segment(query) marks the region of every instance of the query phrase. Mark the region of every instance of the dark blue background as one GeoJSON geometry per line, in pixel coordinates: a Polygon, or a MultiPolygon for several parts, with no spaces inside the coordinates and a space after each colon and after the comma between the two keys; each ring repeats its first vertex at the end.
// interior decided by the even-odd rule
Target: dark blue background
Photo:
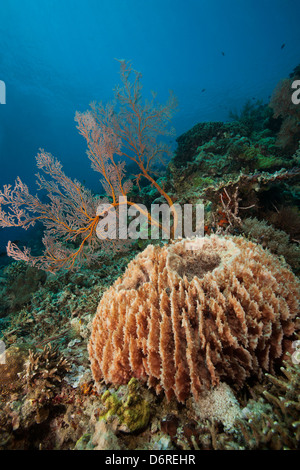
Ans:
{"type": "MultiPolygon", "coordinates": [[[[35,157],[39,147],[49,151],[63,163],[65,172],[70,176],[78,178],[94,190],[98,190],[99,175],[92,171],[85,153],[85,143],[75,127],[74,116],[76,110],[84,111],[92,100],[105,101],[111,99],[113,87],[118,83],[119,64],[113,58],[123,58],[132,61],[133,67],[142,72],[145,95],[155,90],[160,101],[167,100],[169,88],[173,90],[179,101],[179,110],[173,121],[178,136],[201,120],[228,120],[229,110],[239,110],[248,98],[262,99],[266,102],[278,81],[289,74],[300,61],[300,2],[293,0],[87,0],[7,0],[0,3],[0,79],[6,82],[6,105],[0,105],[0,184],[13,183],[17,175],[34,191],[35,157]]],[[[0,230],[0,243],[11,237],[11,230],[0,230]]]]}

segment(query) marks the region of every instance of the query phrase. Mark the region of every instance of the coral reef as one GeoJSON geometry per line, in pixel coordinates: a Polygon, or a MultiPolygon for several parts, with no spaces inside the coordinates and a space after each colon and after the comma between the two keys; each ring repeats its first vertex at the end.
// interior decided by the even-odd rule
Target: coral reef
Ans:
{"type": "MultiPolygon", "coordinates": [[[[290,170],[282,170],[271,173],[240,174],[226,181],[222,181],[218,183],[214,183],[196,192],[186,194],[187,198],[179,201],[204,204],[206,226],[208,233],[212,232],[221,234],[225,228],[226,233],[242,234],[241,225],[242,220],[249,217],[256,218],[272,223],[283,224],[279,217],[280,213],[277,207],[285,207],[286,211],[292,211],[297,199],[298,183],[300,175],[300,170],[298,166],[290,170]]],[[[286,231],[293,239],[296,227],[292,224],[285,223],[284,227],[286,231]]],[[[298,217],[294,215],[294,223],[298,224],[298,217]]],[[[297,243],[297,239],[293,240],[297,243]]]]}
{"type": "Polygon", "coordinates": [[[286,262],[290,265],[294,272],[299,273],[300,265],[300,246],[292,243],[288,234],[282,230],[277,229],[265,221],[264,220],[260,221],[256,218],[245,218],[242,223],[241,228],[244,234],[252,240],[269,249],[273,253],[279,256],[283,256],[286,262]]]}
{"type": "Polygon", "coordinates": [[[261,376],[263,371],[272,371],[276,359],[280,359],[288,348],[294,333],[299,327],[296,318],[299,311],[300,292],[298,280],[285,264],[259,246],[240,237],[222,237],[213,236],[191,241],[185,240],[163,247],[149,246],[130,263],[125,273],[102,297],[94,321],[89,347],[91,366],[95,380],[119,385],[127,383],[133,376],[144,381],[158,393],[163,390],[169,400],[174,396],[182,403],[192,394],[196,399],[202,391],[218,384],[221,380],[241,387],[249,376],[261,376]]]}
{"type": "Polygon", "coordinates": [[[128,382],[127,395],[121,401],[116,394],[112,394],[107,391],[102,395],[101,399],[105,407],[105,412],[99,418],[107,420],[110,416],[116,415],[120,421],[121,425],[121,430],[132,432],[145,428],[148,423],[150,415],[150,410],[149,403],[141,397],[138,391],[139,383],[133,378],[128,382]]]}
{"type": "MultiPolygon", "coordinates": [[[[191,395],[182,406],[175,398],[168,401],[163,394],[159,396],[142,381],[133,380],[127,384],[114,388],[106,386],[104,382],[96,387],[92,379],[87,352],[87,344],[90,336],[91,320],[101,297],[117,277],[121,275],[132,256],[109,261],[97,268],[83,268],[80,273],[48,274],[47,279],[32,295],[26,307],[12,313],[2,331],[6,347],[6,365],[0,365],[2,385],[0,389],[0,449],[117,449],[172,450],[274,448],[274,440],[264,440],[262,433],[276,422],[279,418],[276,414],[277,406],[262,395],[264,389],[276,398],[285,394],[277,387],[270,388],[270,378],[263,374],[260,381],[262,387],[247,381],[243,389],[237,390],[222,381],[215,388],[211,398],[204,393],[196,400],[191,395]],[[48,341],[59,352],[52,364],[55,370],[62,355],[71,366],[71,370],[61,370],[61,382],[57,381],[48,390],[44,401],[34,399],[35,390],[27,391],[25,378],[30,349],[40,356],[48,341]],[[259,418],[266,410],[269,417],[264,429],[259,418]],[[206,415],[199,407],[202,395],[206,407],[206,415]],[[243,426],[230,420],[236,414],[243,426]],[[114,415],[111,403],[117,404],[114,415]],[[249,402],[244,396],[251,393],[249,402]]],[[[280,425],[293,436],[296,430],[291,424],[297,419],[297,409],[293,408],[293,422],[287,415],[280,415],[280,425]]],[[[297,382],[291,379],[289,396],[297,396],[297,382]]],[[[273,377],[280,377],[277,367],[273,377]]],[[[18,276],[19,266],[14,274],[18,276]]],[[[276,446],[281,446],[279,438],[276,446]]],[[[282,447],[286,445],[282,439],[282,447]]]]}
{"type": "MultiPolygon", "coordinates": [[[[299,181],[300,177],[299,162],[299,129],[294,136],[293,145],[288,149],[278,144],[278,135],[282,121],[280,117],[276,119],[272,117],[273,112],[267,104],[247,102],[240,113],[231,113],[232,122],[214,122],[198,123],[191,129],[177,138],[178,146],[167,168],[165,186],[173,200],[178,204],[193,203],[203,203],[205,208],[205,221],[206,233],[225,233],[242,234],[240,225],[231,224],[224,210],[227,192],[230,199],[238,190],[238,218],[242,219],[252,217],[267,221],[284,230],[298,243],[299,238],[295,233],[294,224],[289,224],[284,215],[280,216],[281,211],[294,211],[299,202],[299,181]]],[[[288,212],[284,213],[289,220],[288,212]]]]}
{"type": "Polygon", "coordinates": [[[4,445],[8,448],[23,448],[24,441],[28,440],[30,442],[35,435],[34,430],[36,426],[47,422],[51,411],[53,410],[54,400],[60,392],[65,374],[71,369],[67,362],[58,351],[47,345],[42,352],[35,352],[25,347],[17,347],[12,346],[7,350],[6,364],[1,366],[0,395],[0,402],[2,406],[3,413],[0,418],[6,416],[5,423],[0,428],[0,448],[3,448],[3,439],[4,445]]]}
{"type": "Polygon", "coordinates": [[[43,285],[46,279],[46,273],[38,270],[26,265],[24,262],[20,261],[9,265],[3,270],[3,282],[1,291],[3,299],[0,308],[0,316],[7,314],[8,311],[16,311],[28,303],[33,293],[37,291],[41,285],[43,285]]]}
{"type": "MultiPolygon", "coordinates": [[[[101,265],[83,269],[79,272],[68,271],[54,274],[47,273],[45,282],[36,285],[36,290],[32,292],[25,306],[8,307],[8,316],[2,318],[0,336],[6,347],[5,355],[6,363],[0,365],[0,449],[32,449],[45,448],[72,449],[77,441],[88,428],[93,403],[100,399],[92,387],[87,349],[87,344],[90,333],[89,324],[103,293],[124,270],[134,253],[125,256],[105,259],[101,265]],[[49,379],[50,387],[43,387],[42,375],[47,373],[43,366],[43,350],[48,351],[51,344],[51,370],[55,371],[59,367],[61,381],[49,379]],[[38,375],[28,376],[31,360],[38,363],[38,375]],[[70,366],[63,368],[59,366],[62,355],[70,366]],[[36,378],[41,386],[32,384],[36,378]]],[[[23,282],[24,288],[33,284],[30,276],[24,278],[24,272],[35,275],[46,275],[36,268],[29,268],[24,263],[14,262],[2,270],[3,288],[4,298],[11,289],[12,282],[16,286],[23,282]]]]}
{"type": "MultiPolygon", "coordinates": [[[[93,169],[100,173],[104,196],[95,195],[78,181],[70,178],[64,173],[61,163],[49,153],[41,149],[36,158],[37,166],[44,174],[36,174],[38,189],[46,191],[47,196],[46,203],[37,196],[30,194],[28,187],[18,176],[14,187],[6,184],[0,192],[0,228],[21,227],[27,230],[38,222],[43,224],[45,232],[42,241],[44,246],[42,254],[34,256],[28,247],[20,248],[17,243],[9,241],[7,247],[7,254],[16,260],[24,261],[30,265],[51,272],[63,269],[73,269],[76,264],[89,263],[101,254],[100,246],[109,253],[126,248],[128,244],[121,239],[107,237],[101,222],[107,211],[119,217],[119,207],[125,204],[136,206],[135,202],[127,201],[127,195],[133,184],[130,178],[125,178],[125,171],[126,160],[134,164],[138,172],[135,176],[138,186],[141,179],[145,178],[172,207],[173,202],[162,186],[158,184],[153,175],[155,161],[161,160],[170,155],[170,149],[166,142],[160,141],[160,137],[173,135],[173,129],[169,129],[169,124],[177,105],[176,99],[171,92],[166,105],[158,105],[154,97],[151,101],[142,100],[141,74],[131,68],[131,63],[119,59],[122,85],[115,88],[114,98],[112,102],[105,105],[92,103],[89,112],[76,112],[75,119],[79,132],[87,141],[87,153],[93,169]]],[[[149,216],[148,221],[157,225],[157,221],[149,216]]]]}
{"type": "MultiPolygon", "coordinates": [[[[281,368],[281,373],[276,375],[266,374],[268,382],[267,386],[262,391],[263,396],[256,400],[250,400],[243,412],[243,417],[237,417],[236,424],[241,429],[246,448],[253,449],[271,449],[275,450],[284,449],[299,449],[300,429],[299,412],[300,404],[299,400],[300,394],[300,381],[299,362],[292,360],[291,355],[288,355],[281,368]]],[[[262,390],[258,390],[259,395],[262,390]]]]}
{"type": "MultiPolygon", "coordinates": [[[[149,240],[137,240],[126,253],[114,254],[110,251],[91,257],[88,265],[82,263],[80,271],[43,272],[20,261],[0,269],[0,338],[6,346],[5,363],[0,363],[0,449],[192,450],[211,449],[299,449],[299,363],[292,362],[290,354],[299,326],[299,258],[300,222],[299,212],[300,152],[296,110],[290,106],[287,80],[284,87],[278,88],[272,99],[273,109],[259,102],[248,101],[239,113],[230,112],[231,123],[213,122],[199,123],[177,139],[178,147],[166,170],[155,166],[157,180],[139,179],[128,194],[128,200],[148,206],[153,202],[164,202],[164,192],[176,203],[204,203],[206,239],[186,250],[184,241],[148,246],[149,240]]],[[[67,206],[56,206],[55,193],[45,213],[51,218],[68,206],[71,219],[62,219],[70,229],[72,215],[85,208],[76,203],[80,200],[86,209],[72,229],[86,229],[87,236],[92,225],[85,226],[86,216],[95,217],[93,204],[101,201],[78,183],[66,177],[57,161],[43,151],[37,160],[41,170],[57,169],[58,181],[38,179],[43,187],[53,183],[73,190],[65,192],[67,206]]],[[[85,137],[90,152],[94,150],[99,136],[93,118],[112,124],[117,133],[120,122],[119,113],[105,114],[109,110],[96,104],[87,112],[76,115],[79,132],[85,137]]],[[[125,193],[131,184],[124,176],[122,164],[108,174],[113,190],[106,185],[109,197],[119,196],[113,175],[120,175],[125,193]]],[[[14,195],[37,203],[18,179],[15,189],[7,187],[2,205],[14,195]]],[[[42,232],[37,225],[27,239],[32,253],[37,256],[42,251],[42,232]]],[[[70,252],[61,261],[73,262],[69,255],[78,252],[77,261],[84,261],[85,249],[80,252],[80,236],[75,240],[67,239],[70,252]]],[[[155,110],[168,113],[155,123],[159,126],[168,122],[175,101],[171,99],[166,106],[155,110]]],[[[131,72],[138,81],[140,76],[123,64],[123,80],[131,72]]],[[[136,136],[125,125],[124,131],[134,140],[136,136]]],[[[48,247],[56,256],[58,244],[48,247]]],[[[299,76],[299,66],[289,78],[299,76]]],[[[14,223],[2,212],[3,221],[14,223]]],[[[105,125],[103,137],[110,139],[105,125]]],[[[89,153],[94,168],[98,164],[89,153]]]]}
{"type": "Polygon", "coordinates": [[[7,397],[18,387],[17,383],[19,379],[19,374],[23,371],[25,362],[27,358],[28,352],[28,348],[25,347],[11,346],[5,351],[5,359],[4,363],[0,362],[0,394],[2,398],[7,397]]]}
{"type": "Polygon", "coordinates": [[[220,383],[219,385],[201,395],[197,401],[193,400],[193,406],[195,410],[195,416],[198,416],[201,421],[209,420],[210,422],[217,421],[222,423],[224,430],[230,433],[234,427],[234,423],[241,414],[241,408],[231,388],[226,383],[220,383]]]}
{"type": "Polygon", "coordinates": [[[300,113],[299,106],[293,103],[291,98],[292,92],[292,84],[294,80],[299,80],[300,76],[299,68],[295,68],[293,73],[291,73],[289,78],[282,79],[277,85],[271,97],[269,105],[273,112],[273,117],[280,120],[281,125],[277,137],[276,144],[287,152],[294,152],[297,148],[300,137],[299,123],[300,113]]]}
{"type": "MultiPolygon", "coordinates": [[[[25,364],[25,369],[22,377],[26,393],[26,400],[23,408],[30,408],[30,414],[32,413],[36,422],[40,423],[47,419],[49,412],[49,403],[57,392],[57,387],[66,373],[70,370],[70,366],[64,357],[63,358],[56,348],[52,350],[51,345],[46,345],[41,353],[35,353],[30,350],[28,358],[25,364]]],[[[29,414],[29,410],[27,410],[27,415],[29,414]]]]}

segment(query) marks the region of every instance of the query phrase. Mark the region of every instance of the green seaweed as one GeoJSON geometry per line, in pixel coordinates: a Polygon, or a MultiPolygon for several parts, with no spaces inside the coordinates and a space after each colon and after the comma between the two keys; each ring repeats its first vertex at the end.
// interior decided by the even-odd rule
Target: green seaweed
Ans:
{"type": "Polygon", "coordinates": [[[125,426],[131,433],[145,428],[149,421],[150,415],[150,407],[148,402],[144,399],[142,397],[139,391],[139,386],[138,381],[134,378],[132,378],[127,385],[127,392],[121,400],[116,393],[112,393],[107,390],[101,397],[102,402],[105,406],[104,413],[100,415],[100,419],[108,420],[112,416],[117,416],[121,424],[125,426]]]}
{"type": "Polygon", "coordinates": [[[287,166],[286,163],[288,162],[285,162],[280,158],[273,156],[269,156],[259,155],[257,159],[257,168],[263,170],[268,169],[274,167],[278,167],[287,166]]]}

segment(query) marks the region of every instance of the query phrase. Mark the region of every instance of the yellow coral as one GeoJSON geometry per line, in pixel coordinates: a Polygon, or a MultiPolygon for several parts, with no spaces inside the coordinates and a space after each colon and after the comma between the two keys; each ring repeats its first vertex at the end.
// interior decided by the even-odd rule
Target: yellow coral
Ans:
{"type": "Polygon", "coordinates": [[[106,391],[101,398],[105,406],[105,411],[100,418],[106,420],[112,416],[117,416],[124,430],[131,432],[133,432],[144,428],[148,423],[150,415],[150,410],[149,403],[140,395],[136,379],[132,378],[128,384],[127,395],[121,400],[116,394],[106,391]]]}

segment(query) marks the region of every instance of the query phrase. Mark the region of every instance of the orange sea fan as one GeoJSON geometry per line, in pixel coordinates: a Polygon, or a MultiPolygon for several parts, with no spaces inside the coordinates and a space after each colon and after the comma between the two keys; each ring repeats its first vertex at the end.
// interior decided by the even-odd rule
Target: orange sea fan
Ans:
{"type": "Polygon", "coordinates": [[[299,327],[297,317],[300,301],[299,281],[283,262],[258,245],[240,237],[218,237],[214,235],[200,239],[178,241],[163,247],[149,246],[130,263],[126,271],[103,296],[94,319],[92,333],[88,347],[93,375],[96,382],[102,379],[115,385],[127,383],[133,376],[144,381],[158,393],[163,390],[169,400],[174,396],[182,403],[192,394],[196,399],[202,391],[223,381],[241,387],[249,376],[260,376],[263,370],[269,371],[273,369],[274,362],[282,357],[299,327]]]}

